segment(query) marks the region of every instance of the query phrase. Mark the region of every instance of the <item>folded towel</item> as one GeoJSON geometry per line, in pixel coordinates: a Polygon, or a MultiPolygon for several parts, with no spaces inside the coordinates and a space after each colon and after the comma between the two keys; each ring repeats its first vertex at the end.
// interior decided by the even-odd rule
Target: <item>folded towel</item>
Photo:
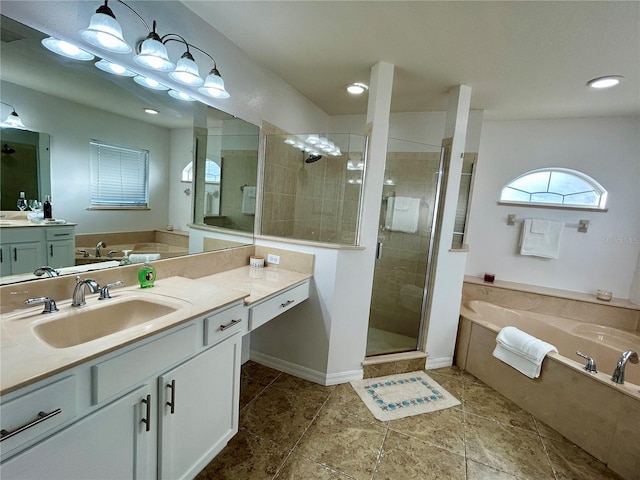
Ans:
{"type": "Polygon", "coordinates": [[[508,326],[501,329],[496,339],[496,348],[494,349],[493,356],[508,364],[530,378],[535,378],[539,377],[542,363],[547,353],[552,352],[559,353],[555,346],[534,337],[512,326],[508,326]]]}
{"type": "Polygon", "coordinates": [[[149,262],[155,260],[160,260],[162,256],[158,253],[153,253],[151,254],[130,254],[129,256],[129,260],[133,263],[144,263],[149,262]]]}
{"type": "Polygon", "coordinates": [[[411,197],[388,197],[385,223],[386,229],[408,233],[415,233],[418,228],[420,209],[420,199],[411,197]]]}
{"type": "Polygon", "coordinates": [[[241,210],[243,214],[255,214],[256,196],[256,187],[250,186],[244,186],[243,190],[242,199],[242,206],[241,210]]]}
{"type": "Polygon", "coordinates": [[[547,258],[558,258],[563,230],[564,228],[564,223],[545,220],[533,219],[524,219],[520,242],[520,254],[523,255],[537,256],[547,258]]]}

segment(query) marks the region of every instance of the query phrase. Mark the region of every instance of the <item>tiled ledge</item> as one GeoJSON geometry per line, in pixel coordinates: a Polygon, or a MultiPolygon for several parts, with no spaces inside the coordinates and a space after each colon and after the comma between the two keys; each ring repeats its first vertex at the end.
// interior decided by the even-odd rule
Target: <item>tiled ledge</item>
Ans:
{"type": "Polygon", "coordinates": [[[473,276],[465,276],[463,282],[492,287],[536,294],[598,304],[603,305],[640,311],[640,305],[635,304],[626,299],[614,298],[610,301],[604,301],[597,299],[594,294],[590,294],[572,291],[519,283],[496,280],[492,283],[485,282],[482,278],[473,276]]]}
{"type": "Polygon", "coordinates": [[[477,277],[466,276],[463,284],[462,303],[472,300],[481,300],[505,307],[547,314],[620,329],[626,331],[640,333],[640,307],[627,300],[614,299],[610,302],[597,300],[594,295],[502,281],[488,283],[477,277]]]}

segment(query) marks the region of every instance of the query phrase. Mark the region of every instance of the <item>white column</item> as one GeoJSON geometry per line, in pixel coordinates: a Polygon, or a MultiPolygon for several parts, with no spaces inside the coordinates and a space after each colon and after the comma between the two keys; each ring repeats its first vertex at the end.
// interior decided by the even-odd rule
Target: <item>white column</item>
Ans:
{"type": "Polygon", "coordinates": [[[451,251],[451,247],[465,146],[471,95],[471,87],[460,85],[449,91],[450,98],[445,127],[445,137],[442,143],[449,145],[449,153],[445,166],[447,172],[443,186],[443,205],[441,205],[441,220],[438,238],[436,244],[435,263],[431,265],[435,270],[431,296],[432,300],[428,315],[428,328],[426,342],[426,350],[428,354],[427,368],[436,368],[452,365],[456,339],[460,305],[466,258],[466,252],[451,251]]]}
{"type": "Polygon", "coordinates": [[[382,192],[389,126],[389,119],[394,70],[394,65],[380,62],[371,69],[367,118],[367,133],[369,137],[368,153],[362,215],[360,244],[365,250],[339,250],[336,266],[334,306],[331,326],[328,371],[330,375],[339,372],[352,372],[361,368],[361,363],[366,354],[366,345],[375,261],[375,257],[382,192]]]}

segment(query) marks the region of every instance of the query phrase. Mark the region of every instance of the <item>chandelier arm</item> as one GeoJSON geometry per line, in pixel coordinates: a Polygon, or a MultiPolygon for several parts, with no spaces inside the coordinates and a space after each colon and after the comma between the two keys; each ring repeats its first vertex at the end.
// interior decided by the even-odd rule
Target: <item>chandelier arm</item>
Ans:
{"type": "MultiPolygon", "coordinates": [[[[138,12],[137,12],[130,6],[123,1],[121,0],[116,0],[120,3],[126,7],[138,17],[139,19],[144,25],[149,33],[152,31],[148,24],[147,23],[138,12]]],[[[108,0],[105,0],[105,5],[107,5],[108,0]]]]}
{"type": "Polygon", "coordinates": [[[205,51],[193,44],[190,44],[185,38],[178,34],[174,33],[168,33],[161,37],[162,43],[166,44],[167,42],[172,41],[180,41],[185,44],[187,48],[187,52],[189,52],[189,47],[199,51],[200,52],[210,58],[213,63],[215,69],[217,69],[216,62],[214,58],[209,54],[205,51]],[[178,37],[180,40],[173,38],[166,38],[173,36],[178,37]]]}

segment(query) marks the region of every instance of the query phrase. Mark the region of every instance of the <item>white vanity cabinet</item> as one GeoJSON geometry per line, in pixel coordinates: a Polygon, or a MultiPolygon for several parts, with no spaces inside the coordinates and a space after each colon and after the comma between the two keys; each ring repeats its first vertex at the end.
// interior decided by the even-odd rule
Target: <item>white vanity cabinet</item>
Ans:
{"type": "Polygon", "coordinates": [[[192,359],[161,376],[159,383],[159,473],[158,478],[167,479],[189,478],[195,476],[226,444],[238,429],[241,336],[237,334],[231,338],[209,349],[192,359]]]}
{"type": "Polygon", "coordinates": [[[46,247],[46,259],[45,264],[55,268],[71,266],[75,265],[75,227],[71,226],[59,226],[57,227],[49,227],[45,228],[46,247]]]}
{"type": "Polygon", "coordinates": [[[56,268],[75,265],[75,225],[52,225],[50,226],[9,227],[2,228],[0,232],[1,252],[0,258],[1,272],[3,276],[27,273],[31,273],[40,266],[47,265],[56,268]]]}
{"type": "Polygon", "coordinates": [[[11,431],[28,424],[41,409],[47,414],[59,407],[61,413],[2,440],[0,447],[4,460],[0,467],[0,476],[3,480],[16,479],[175,479],[195,476],[225,445],[238,430],[241,334],[238,328],[247,322],[247,311],[239,300],[234,304],[180,325],[169,330],[76,367],[26,389],[28,393],[15,392],[2,398],[2,428],[11,431]],[[209,331],[205,341],[205,322],[219,325],[215,332],[209,331]],[[234,320],[231,328],[225,328],[229,317],[234,320]]]}
{"type": "Polygon", "coordinates": [[[130,479],[144,479],[153,477],[153,464],[148,461],[156,457],[150,447],[155,445],[152,438],[154,427],[152,410],[147,410],[146,400],[154,397],[151,385],[145,385],[105,406],[22,453],[2,464],[0,471],[3,479],[111,479],[115,480],[130,479]],[[151,419],[152,431],[146,432],[146,425],[142,420],[151,419]]]}

